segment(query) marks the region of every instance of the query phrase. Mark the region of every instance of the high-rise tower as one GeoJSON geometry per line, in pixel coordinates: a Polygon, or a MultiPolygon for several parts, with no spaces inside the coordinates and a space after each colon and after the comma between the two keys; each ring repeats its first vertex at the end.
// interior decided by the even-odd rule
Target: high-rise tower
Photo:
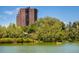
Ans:
{"type": "Polygon", "coordinates": [[[37,9],[33,8],[29,8],[31,7],[27,8],[21,8],[18,13],[17,18],[17,22],[16,20],[17,26],[27,26],[33,24],[34,24],[37,19],[37,9]]]}

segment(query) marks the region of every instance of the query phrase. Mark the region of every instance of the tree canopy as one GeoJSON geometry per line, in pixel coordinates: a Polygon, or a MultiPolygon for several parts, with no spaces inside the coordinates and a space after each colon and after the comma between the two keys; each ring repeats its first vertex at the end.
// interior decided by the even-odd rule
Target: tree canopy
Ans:
{"type": "Polygon", "coordinates": [[[31,25],[22,27],[20,26],[16,26],[15,24],[11,24],[7,27],[3,26],[0,26],[0,38],[26,38],[26,41],[28,37],[29,38],[33,40],[36,40],[46,42],[58,42],[56,41],[60,42],[69,41],[70,42],[75,41],[79,41],[79,21],[76,21],[72,23],[70,21],[69,24],[63,24],[65,23],[56,18],[49,17],[45,17],[43,18],[39,18],[36,23],[31,25]]]}

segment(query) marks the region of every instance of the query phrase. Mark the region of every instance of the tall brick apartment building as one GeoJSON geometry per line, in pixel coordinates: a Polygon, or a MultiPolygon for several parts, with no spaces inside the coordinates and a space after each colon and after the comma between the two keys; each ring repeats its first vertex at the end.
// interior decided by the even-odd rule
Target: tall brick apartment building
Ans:
{"type": "Polygon", "coordinates": [[[16,22],[17,26],[27,26],[33,24],[34,24],[37,19],[37,9],[33,8],[29,8],[31,7],[27,8],[21,8],[18,13],[16,22]]]}

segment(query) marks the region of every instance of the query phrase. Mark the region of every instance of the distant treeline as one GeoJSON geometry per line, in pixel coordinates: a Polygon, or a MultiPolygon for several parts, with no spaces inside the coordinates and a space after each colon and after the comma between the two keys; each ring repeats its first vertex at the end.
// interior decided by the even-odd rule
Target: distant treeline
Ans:
{"type": "Polygon", "coordinates": [[[70,42],[79,41],[79,21],[76,21],[72,23],[70,21],[68,24],[64,24],[64,22],[63,22],[58,19],[50,17],[46,17],[42,18],[39,18],[35,24],[27,26],[22,27],[20,26],[16,26],[15,24],[11,24],[7,27],[3,26],[0,26],[0,42],[9,42],[7,41],[13,42],[11,41],[16,42],[14,41],[21,42],[27,42],[34,41],[32,42],[37,41],[41,42],[39,41],[44,42],[66,42],[66,41],[70,42]]]}

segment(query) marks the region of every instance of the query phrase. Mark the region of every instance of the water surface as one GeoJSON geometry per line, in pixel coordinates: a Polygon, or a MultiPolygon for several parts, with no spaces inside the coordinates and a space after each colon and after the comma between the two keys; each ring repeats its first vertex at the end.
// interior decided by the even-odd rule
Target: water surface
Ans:
{"type": "Polygon", "coordinates": [[[79,53],[79,44],[77,43],[69,43],[57,45],[53,43],[45,43],[35,44],[31,44],[25,43],[27,44],[23,43],[25,44],[0,44],[0,53],[79,53]]]}

